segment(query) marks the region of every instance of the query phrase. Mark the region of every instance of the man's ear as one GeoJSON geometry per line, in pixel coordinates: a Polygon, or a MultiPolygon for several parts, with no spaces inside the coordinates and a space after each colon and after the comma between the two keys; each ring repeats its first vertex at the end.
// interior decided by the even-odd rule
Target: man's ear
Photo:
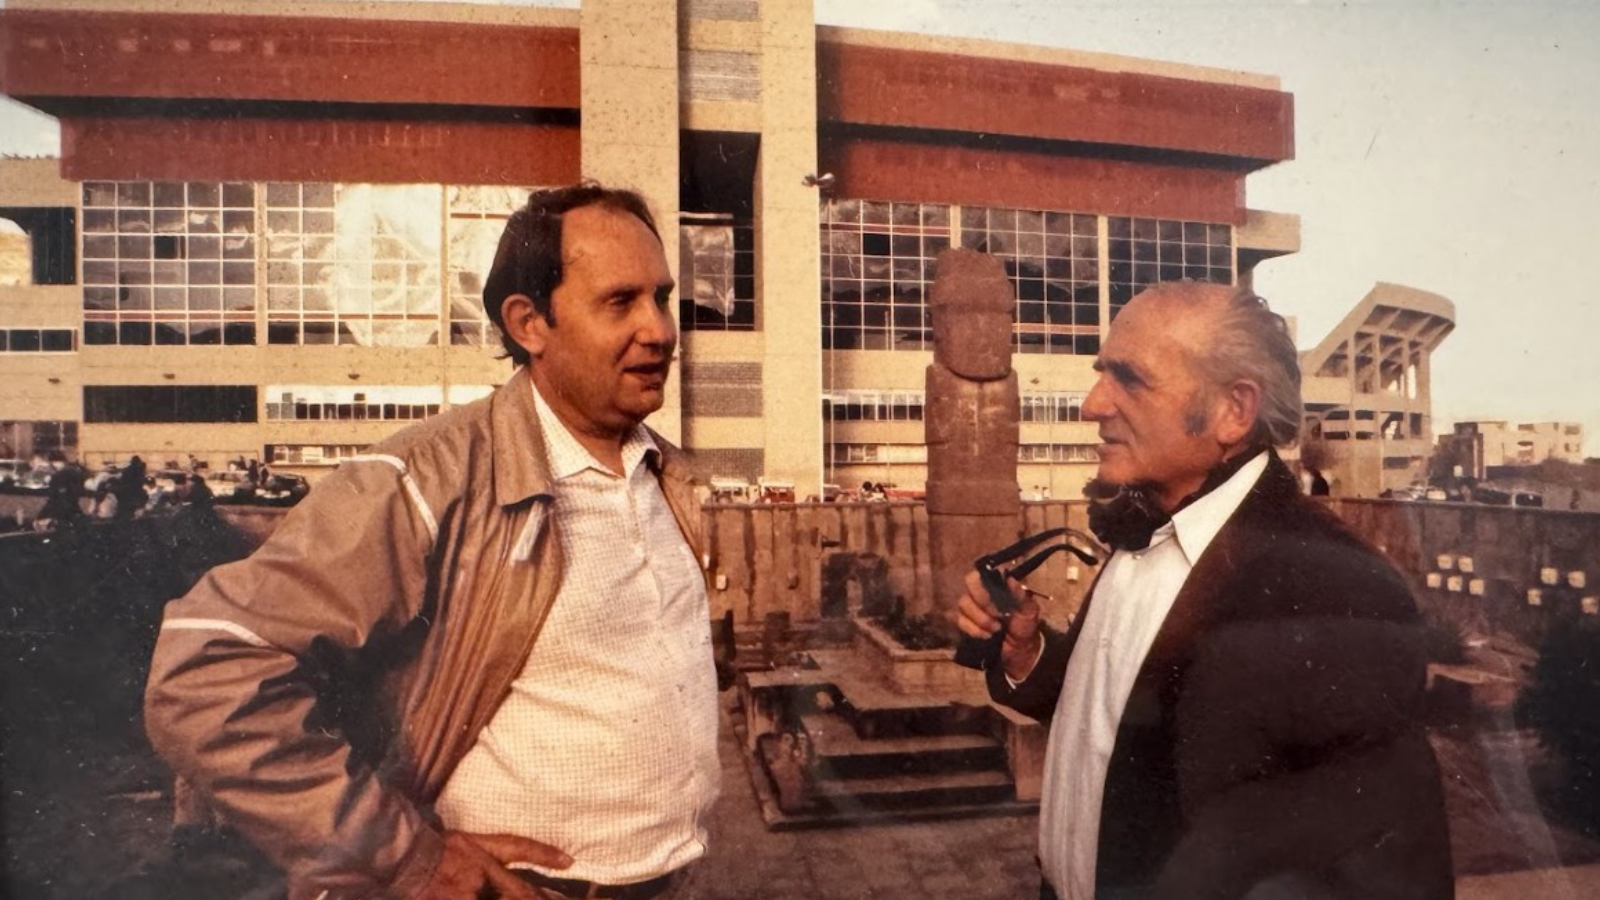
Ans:
{"type": "Polygon", "coordinates": [[[1221,394],[1217,422],[1217,440],[1225,446],[1233,446],[1243,442],[1255,428],[1261,404],[1261,390],[1258,384],[1250,380],[1240,379],[1227,386],[1221,394]]]}
{"type": "Polygon", "coordinates": [[[549,324],[545,316],[538,312],[531,298],[523,294],[512,294],[503,301],[501,311],[503,326],[507,335],[534,358],[541,356],[549,338],[549,324]]]}

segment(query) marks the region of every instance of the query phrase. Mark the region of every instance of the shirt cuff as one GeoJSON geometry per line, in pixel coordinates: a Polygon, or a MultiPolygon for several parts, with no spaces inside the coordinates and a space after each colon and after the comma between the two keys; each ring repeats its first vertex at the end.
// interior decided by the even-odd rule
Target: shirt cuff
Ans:
{"type": "Polygon", "coordinates": [[[1037,666],[1040,659],[1042,658],[1046,641],[1045,632],[1041,629],[1038,633],[1040,639],[1039,648],[1034,659],[1030,665],[1028,672],[1021,680],[1015,680],[1007,673],[1002,669],[1002,674],[1009,686],[1013,689],[1017,689],[1027,678],[1037,666]]]}

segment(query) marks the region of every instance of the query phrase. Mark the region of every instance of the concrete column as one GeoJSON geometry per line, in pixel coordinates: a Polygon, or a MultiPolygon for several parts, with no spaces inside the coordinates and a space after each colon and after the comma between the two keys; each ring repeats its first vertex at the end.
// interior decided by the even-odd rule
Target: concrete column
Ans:
{"type": "MultiPolygon", "coordinates": [[[[678,267],[679,155],[678,13],[676,0],[583,0],[580,13],[582,175],[610,186],[636,189],[646,197],[656,217],[669,265],[676,277],[678,267]]],[[[674,442],[682,440],[681,365],[672,372],[663,409],[650,418],[650,425],[674,442]]]]}
{"type": "Polygon", "coordinates": [[[1416,404],[1423,413],[1422,433],[1423,439],[1431,445],[1433,441],[1431,406],[1431,354],[1425,348],[1417,351],[1415,372],[1416,382],[1416,404]]]}
{"type": "Polygon", "coordinates": [[[767,476],[794,481],[797,496],[821,495],[824,450],[820,400],[822,376],[820,308],[819,191],[802,183],[806,175],[817,173],[815,25],[812,0],[763,0],[761,7],[760,117],[761,141],[754,193],[758,325],[764,338],[763,407],[765,422],[765,464],[767,476]]]}

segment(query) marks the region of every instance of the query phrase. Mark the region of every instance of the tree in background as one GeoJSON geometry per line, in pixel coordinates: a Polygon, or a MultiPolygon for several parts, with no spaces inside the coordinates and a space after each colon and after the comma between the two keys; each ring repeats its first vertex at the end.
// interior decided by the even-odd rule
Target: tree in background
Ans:
{"type": "Polygon", "coordinates": [[[1594,616],[1564,615],[1547,631],[1530,681],[1518,701],[1519,718],[1537,731],[1542,745],[1556,756],[1563,768],[1557,805],[1575,815],[1590,831],[1600,831],[1600,624],[1594,616]]]}

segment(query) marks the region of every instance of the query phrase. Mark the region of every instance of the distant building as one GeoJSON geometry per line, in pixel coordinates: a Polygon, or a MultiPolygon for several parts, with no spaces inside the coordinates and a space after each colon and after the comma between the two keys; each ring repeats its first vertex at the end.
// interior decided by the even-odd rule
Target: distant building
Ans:
{"type": "Polygon", "coordinates": [[[1336,495],[1376,497],[1386,490],[1403,488],[1426,480],[1433,444],[1431,414],[1431,355],[1455,327],[1455,307],[1446,297],[1404,286],[1379,282],[1317,346],[1301,354],[1306,412],[1302,441],[1315,447],[1336,495]]]}
{"type": "Polygon", "coordinates": [[[1439,453],[1442,459],[1447,460],[1453,472],[1459,466],[1460,476],[1481,479],[1493,477],[1491,470],[1516,466],[1533,466],[1551,459],[1578,464],[1583,462],[1583,429],[1580,423],[1554,422],[1512,424],[1504,420],[1481,420],[1455,423],[1453,433],[1439,437],[1439,453]]]}
{"type": "Polygon", "coordinates": [[[183,13],[155,0],[11,0],[0,14],[0,90],[62,120],[61,173],[29,173],[28,198],[0,197],[0,215],[73,253],[64,283],[17,288],[30,299],[0,304],[0,325],[64,331],[47,352],[0,356],[0,420],[53,424],[91,460],[194,453],[215,463],[242,454],[314,472],[422,415],[482,395],[509,373],[479,306],[480,279],[503,218],[530,187],[592,177],[642,190],[658,212],[680,286],[681,374],[653,425],[695,450],[705,474],[793,482],[802,498],[832,484],[924,483],[923,377],[931,358],[926,296],[938,253],[948,245],[980,248],[1003,258],[1017,290],[1016,363],[1022,388],[1021,482],[1072,497],[1094,468],[1095,426],[1080,420],[1094,356],[1111,317],[1145,284],[1178,278],[1248,284],[1257,263],[1298,249],[1298,219],[1245,206],[1247,174],[1293,156],[1293,99],[1270,77],[1097,54],[815,26],[810,0],[586,0],[581,11],[449,4],[206,3],[183,13]],[[5,210],[48,208],[56,218],[29,223],[5,210]]]}
{"type": "MultiPolygon", "coordinates": [[[[158,0],[10,0],[0,14],[0,91],[61,119],[63,159],[0,161],[0,214],[29,235],[29,283],[0,287],[0,435],[24,451],[67,445],[89,460],[256,457],[313,475],[415,419],[486,394],[510,372],[480,305],[480,285],[504,218],[532,187],[591,177],[641,190],[657,211],[680,289],[681,359],[656,427],[695,451],[704,476],[794,483],[798,496],[823,495],[823,484],[924,484],[923,382],[931,356],[927,295],[941,249],[978,248],[1002,258],[1016,288],[1015,363],[1021,387],[1020,482],[1073,498],[1095,469],[1096,428],[1081,415],[1103,333],[1119,309],[1146,284],[1182,278],[1248,286],[1259,263],[1299,250],[1299,218],[1246,206],[1247,175],[1293,157],[1293,98],[1271,77],[1091,53],[814,25],[810,0],[585,0],[582,11],[464,4],[208,2],[183,13],[158,0]]],[[[1454,322],[1444,298],[1381,284],[1337,333],[1308,355],[1308,423],[1328,446],[1348,442],[1330,476],[1345,494],[1408,477],[1427,431],[1426,355],[1454,322]]]]}

